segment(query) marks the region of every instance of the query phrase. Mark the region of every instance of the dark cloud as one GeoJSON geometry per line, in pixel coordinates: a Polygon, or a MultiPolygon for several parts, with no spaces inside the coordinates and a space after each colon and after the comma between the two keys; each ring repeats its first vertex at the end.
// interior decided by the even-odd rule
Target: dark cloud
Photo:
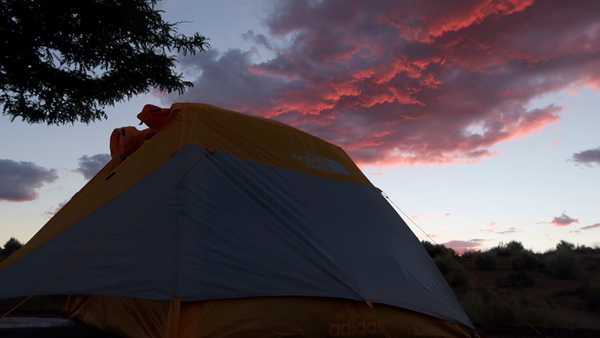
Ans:
{"type": "Polygon", "coordinates": [[[591,165],[595,164],[600,165],[600,147],[592,149],[576,153],[573,156],[573,160],[579,163],[590,165],[591,165]]]}
{"type": "Polygon", "coordinates": [[[438,163],[475,160],[492,155],[495,144],[527,135],[559,119],[560,106],[550,105],[536,109],[530,108],[531,99],[572,86],[600,84],[600,0],[581,0],[575,7],[566,2],[522,0],[476,0],[463,2],[382,0],[377,2],[336,0],[320,1],[287,0],[279,2],[267,20],[268,36],[247,32],[245,38],[270,49],[276,39],[282,47],[272,49],[275,58],[255,65],[251,60],[251,53],[233,49],[222,54],[212,51],[183,59],[183,68],[196,71],[195,86],[182,96],[171,100],[203,101],[286,122],[343,146],[357,160],[364,163],[438,163]]]}
{"type": "Polygon", "coordinates": [[[600,223],[595,223],[597,224],[594,224],[586,226],[580,228],[580,230],[588,230],[598,228],[600,228],[600,223]]]}
{"type": "Polygon", "coordinates": [[[557,217],[554,217],[550,223],[556,226],[568,226],[579,222],[578,219],[572,218],[564,213],[557,217]]]}
{"type": "Polygon", "coordinates": [[[79,167],[74,171],[81,173],[84,177],[84,178],[89,180],[93,177],[109,162],[111,158],[109,154],[98,154],[90,156],[86,155],[79,158],[78,161],[79,167]]]}
{"type": "Polygon", "coordinates": [[[47,169],[30,162],[19,162],[7,159],[0,159],[0,200],[21,202],[24,201],[30,201],[36,199],[38,195],[37,190],[45,184],[55,181],[58,177],[55,169],[47,169]]]}
{"type": "Polygon", "coordinates": [[[261,34],[257,34],[252,30],[248,30],[247,32],[242,34],[242,38],[247,41],[251,42],[255,44],[263,47],[269,50],[273,50],[273,48],[269,40],[265,35],[261,34]]]}
{"type": "Polygon", "coordinates": [[[461,240],[452,240],[441,244],[456,251],[457,253],[462,254],[467,251],[474,250],[479,250],[482,246],[485,241],[484,239],[472,239],[467,241],[461,240]]]}

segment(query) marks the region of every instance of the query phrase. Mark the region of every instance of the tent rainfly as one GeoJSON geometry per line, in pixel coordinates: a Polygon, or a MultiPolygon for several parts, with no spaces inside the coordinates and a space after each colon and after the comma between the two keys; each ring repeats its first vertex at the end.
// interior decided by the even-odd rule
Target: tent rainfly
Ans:
{"type": "Polygon", "coordinates": [[[117,128],[111,136],[112,160],[69,201],[22,249],[0,263],[0,299],[36,295],[69,295],[65,314],[80,321],[128,337],[184,338],[225,337],[476,337],[476,331],[453,293],[414,234],[341,148],[294,128],[272,120],[253,117],[204,104],[176,103],[166,110],[148,104],[138,116],[149,128],[140,131],[133,127],[117,128]]]}

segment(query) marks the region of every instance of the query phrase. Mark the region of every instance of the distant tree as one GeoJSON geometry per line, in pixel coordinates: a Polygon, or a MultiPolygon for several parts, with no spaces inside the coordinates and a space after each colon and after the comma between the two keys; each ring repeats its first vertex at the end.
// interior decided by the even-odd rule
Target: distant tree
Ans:
{"type": "Polygon", "coordinates": [[[438,244],[434,244],[430,242],[426,241],[422,241],[422,244],[426,251],[427,251],[431,258],[435,258],[439,256],[443,256],[447,255],[452,256],[457,256],[456,252],[450,248],[447,247],[443,245],[438,244]]]}
{"type": "Polygon", "coordinates": [[[501,243],[496,247],[491,250],[494,253],[498,256],[502,257],[506,257],[513,256],[524,251],[524,248],[520,242],[514,241],[512,241],[506,244],[501,243]]]}
{"type": "Polygon", "coordinates": [[[2,256],[7,257],[19,249],[23,246],[18,240],[14,238],[10,238],[4,245],[4,247],[1,251],[2,256]]]}
{"type": "Polygon", "coordinates": [[[562,240],[557,244],[556,249],[556,251],[572,251],[575,249],[575,245],[566,241],[562,240]]]}
{"type": "Polygon", "coordinates": [[[195,54],[208,48],[208,39],[197,33],[190,36],[179,34],[176,29],[177,23],[165,22],[156,6],[159,0],[69,0],[61,1],[39,0],[2,0],[0,6],[0,104],[4,113],[14,119],[18,117],[29,123],[44,122],[50,124],[60,124],[81,121],[86,123],[107,117],[104,107],[154,88],[163,91],[182,91],[191,84],[174,71],[176,53],[195,54]]]}

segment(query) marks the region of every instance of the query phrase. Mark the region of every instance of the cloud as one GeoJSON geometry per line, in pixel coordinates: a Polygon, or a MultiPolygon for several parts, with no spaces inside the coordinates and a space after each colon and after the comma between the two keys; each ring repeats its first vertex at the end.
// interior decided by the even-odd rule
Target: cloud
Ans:
{"type": "Polygon", "coordinates": [[[588,230],[598,228],[600,228],[600,223],[595,223],[597,224],[594,224],[586,226],[580,228],[580,230],[588,230]]]}
{"type": "Polygon", "coordinates": [[[568,226],[579,222],[578,219],[573,218],[569,216],[564,213],[563,212],[560,216],[556,217],[554,217],[550,223],[556,226],[562,227],[564,226],[568,226]]]}
{"type": "Polygon", "coordinates": [[[579,163],[590,165],[591,165],[595,164],[600,165],[600,147],[592,149],[583,151],[574,154],[573,156],[573,160],[579,163]]]}
{"type": "Polygon", "coordinates": [[[261,34],[257,34],[252,30],[248,30],[247,32],[242,34],[242,38],[247,41],[251,42],[255,44],[263,47],[269,50],[273,50],[273,46],[271,44],[269,40],[265,35],[261,34]]]}
{"type": "Polygon", "coordinates": [[[79,158],[78,161],[79,167],[74,171],[81,173],[87,181],[93,177],[109,162],[111,158],[109,154],[97,154],[91,156],[85,155],[79,158]]]}
{"type": "Polygon", "coordinates": [[[595,0],[580,1],[576,7],[564,2],[521,0],[477,0],[465,2],[420,1],[418,5],[405,1],[350,2],[343,0],[315,1],[289,0],[280,2],[266,19],[268,35],[258,35],[251,31],[243,34],[247,40],[271,49],[275,56],[267,61],[252,63],[251,53],[233,49],[220,54],[215,50],[180,59],[185,72],[195,74],[195,86],[179,97],[171,96],[170,101],[202,101],[253,114],[273,118],[300,128],[344,147],[359,162],[372,164],[469,162],[492,156],[494,145],[528,135],[558,121],[561,108],[555,105],[531,108],[532,99],[560,90],[595,83],[600,77],[600,2],[595,0]]]}
{"type": "Polygon", "coordinates": [[[0,159],[0,200],[20,202],[29,201],[36,199],[38,195],[37,190],[45,184],[53,182],[58,178],[55,169],[47,169],[30,162],[19,162],[7,159],[0,159]]]}
{"type": "Polygon", "coordinates": [[[516,227],[509,227],[508,229],[501,231],[496,231],[497,234],[508,234],[515,233],[519,231],[516,227]]]}
{"type": "Polygon", "coordinates": [[[515,227],[511,227],[507,228],[504,230],[499,230],[497,227],[497,223],[495,222],[491,222],[486,226],[487,227],[480,230],[483,232],[485,232],[499,234],[505,235],[503,234],[510,234],[515,233],[520,231],[519,229],[515,227]]]}
{"type": "Polygon", "coordinates": [[[65,206],[68,201],[69,200],[65,200],[57,205],[54,209],[49,210],[45,212],[46,215],[53,216],[63,207],[65,206]]]}
{"type": "Polygon", "coordinates": [[[485,241],[484,239],[472,239],[467,241],[459,240],[452,240],[441,244],[456,251],[457,253],[462,254],[466,251],[475,250],[479,250],[482,246],[485,241]]]}

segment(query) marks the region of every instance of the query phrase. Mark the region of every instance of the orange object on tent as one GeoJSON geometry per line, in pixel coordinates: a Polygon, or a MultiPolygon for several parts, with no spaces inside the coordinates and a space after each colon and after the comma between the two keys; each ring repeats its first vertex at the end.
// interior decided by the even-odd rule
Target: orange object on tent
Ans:
{"type": "Polygon", "coordinates": [[[149,127],[141,131],[134,127],[129,126],[115,129],[110,136],[110,145],[111,157],[121,161],[134,152],[148,139],[165,126],[173,118],[173,114],[170,109],[165,109],[152,105],[145,105],[140,113],[138,114],[138,118],[149,127]]]}
{"type": "Polygon", "coordinates": [[[111,157],[115,159],[122,160],[137,150],[143,143],[149,135],[150,130],[140,131],[134,127],[131,126],[114,129],[110,137],[110,147],[111,157]]]}
{"type": "Polygon", "coordinates": [[[148,104],[143,107],[141,112],[136,116],[150,128],[157,131],[164,127],[173,117],[173,113],[170,109],[166,109],[158,107],[153,105],[148,104]]]}

